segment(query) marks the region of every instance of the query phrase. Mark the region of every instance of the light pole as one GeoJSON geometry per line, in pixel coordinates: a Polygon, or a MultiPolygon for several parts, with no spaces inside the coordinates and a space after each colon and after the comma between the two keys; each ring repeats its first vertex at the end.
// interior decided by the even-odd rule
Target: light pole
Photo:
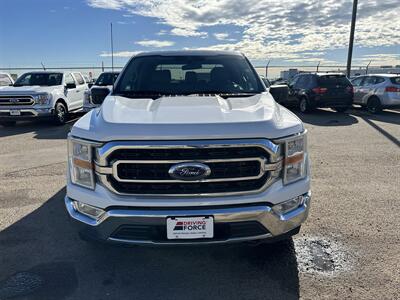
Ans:
{"type": "Polygon", "coordinates": [[[358,4],[358,0],[353,0],[353,6],[352,17],[350,35],[349,46],[348,50],[347,69],[347,76],[350,77],[351,73],[352,54],[353,52],[354,35],[356,22],[357,8],[358,4]]]}

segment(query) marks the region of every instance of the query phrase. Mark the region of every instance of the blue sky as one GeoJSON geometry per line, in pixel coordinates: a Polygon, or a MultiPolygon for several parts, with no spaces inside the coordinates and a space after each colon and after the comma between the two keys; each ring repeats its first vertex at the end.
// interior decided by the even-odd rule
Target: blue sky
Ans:
{"type": "MultiPolygon", "coordinates": [[[[46,66],[86,66],[110,63],[110,45],[109,34],[111,21],[114,27],[114,45],[117,65],[123,65],[130,56],[140,51],[182,49],[225,49],[242,51],[256,64],[264,65],[268,58],[272,60],[271,65],[316,65],[320,60],[322,65],[344,64],[346,60],[351,4],[351,0],[294,0],[288,1],[254,0],[229,1],[193,0],[21,0],[0,0],[0,67],[16,67],[39,66],[42,61],[46,66]]],[[[356,35],[356,45],[354,55],[354,64],[364,65],[371,60],[373,65],[400,65],[400,19],[398,15],[398,0],[370,0],[360,2],[356,35]]]]}

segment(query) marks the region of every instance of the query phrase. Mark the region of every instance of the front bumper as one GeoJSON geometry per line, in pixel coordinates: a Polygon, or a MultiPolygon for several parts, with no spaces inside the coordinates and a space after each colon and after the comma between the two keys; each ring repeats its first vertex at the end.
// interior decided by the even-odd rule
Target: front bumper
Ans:
{"type": "Polygon", "coordinates": [[[4,108],[0,107],[0,120],[3,121],[14,121],[31,120],[41,118],[50,118],[54,115],[54,111],[53,108],[22,108],[18,107],[12,108],[4,108]],[[20,111],[20,115],[12,116],[9,113],[14,110],[20,111]]]}
{"type": "Polygon", "coordinates": [[[72,204],[73,199],[65,196],[65,203],[67,210],[78,229],[79,233],[86,238],[115,243],[145,245],[179,245],[220,244],[249,241],[266,240],[274,240],[280,237],[297,233],[299,226],[307,219],[311,197],[311,193],[305,193],[303,204],[286,214],[279,215],[274,212],[271,204],[265,203],[233,205],[229,206],[203,207],[149,208],[110,207],[102,217],[98,220],[93,219],[75,210],[72,204]],[[192,216],[214,216],[215,237],[211,239],[191,240],[167,240],[166,235],[166,219],[171,216],[175,217],[192,216]],[[120,235],[121,229],[131,228],[131,235],[127,234],[125,229],[125,235],[120,235]]]}

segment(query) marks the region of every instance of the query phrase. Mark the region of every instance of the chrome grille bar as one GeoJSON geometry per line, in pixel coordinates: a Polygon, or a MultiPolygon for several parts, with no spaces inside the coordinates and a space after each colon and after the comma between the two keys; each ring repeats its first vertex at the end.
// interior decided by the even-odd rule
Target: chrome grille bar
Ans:
{"type": "Polygon", "coordinates": [[[7,96],[4,95],[0,96],[0,106],[9,106],[28,105],[32,105],[35,103],[34,99],[30,96],[23,96],[13,95],[7,96]]]}
{"type": "MultiPolygon", "coordinates": [[[[99,182],[115,193],[122,195],[153,196],[160,196],[160,192],[153,194],[151,192],[152,184],[159,184],[163,185],[168,184],[191,184],[195,187],[199,184],[214,184],[227,183],[231,182],[237,186],[240,182],[258,182],[256,189],[241,191],[227,191],[222,193],[218,191],[208,193],[203,189],[201,193],[197,193],[194,188],[190,194],[185,193],[183,194],[177,193],[169,194],[167,190],[163,196],[172,196],[177,197],[186,196],[214,196],[237,195],[253,193],[259,192],[265,189],[279,178],[280,172],[282,168],[281,153],[280,145],[264,139],[245,139],[243,140],[221,140],[199,141],[173,141],[169,142],[163,141],[134,141],[109,142],[96,149],[95,171],[99,180],[99,182]],[[186,162],[212,163],[249,162],[255,161],[259,163],[259,171],[254,168],[253,173],[259,172],[257,175],[244,177],[229,177],[213,178],[207,178],[199,180],[194,180],[190,182],[171,178],[160,179],[142,178],[121,178],[118,174],[118,166],[121,164],[133,164],[137,165],[154,164],[176,164],[186,162]],[[265,154],[265,157],[257,157],[202,159],[136,159],[121,159],[113,152],[117,150],[136,149],[143,149],[151,151],[156,150],[168,151],[168,149],[175,151],[189,149],[222,149],[222,151],[234,148],[249,148],[247,147],[261,148],[265,154]],[[124,184],[145,185],[146,193],[133,193],[130,187],[128,193],[121,192],[115,187],[113,182],[117,182],[124,184]]],[[[247,170],[243,170],[244,174],[249,175],[247,170]]],[[[144,173],[144,177],[148,177],[148,174],[144,173]]],[[[250,164],[253,168],[256,164],[250,164]]],[[[247,168],[246,164],[243,168],[247,168]]]]}

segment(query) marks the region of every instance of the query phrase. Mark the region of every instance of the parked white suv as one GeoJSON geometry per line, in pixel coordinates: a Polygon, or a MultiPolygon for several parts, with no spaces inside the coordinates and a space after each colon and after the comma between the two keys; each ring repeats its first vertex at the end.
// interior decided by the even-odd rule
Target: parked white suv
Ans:
{"type": "Polygon", "coordinates": [[[306,131],[301,121],[290,111],[276,103],[247,59],[241,53],[221,51],[177,51],[173,52],[157,52],[140,54],[131,59],[120,75],[111,95],[107,96],[102,105],[86,114],[73,126],[69,136],[69,150],[66,207],[83,238],[119,243],[168,245],[173,244],[201,244],[275,240],[289,237],[297,233],[308,215],[310,200],[310,175],[306,131]]]}
{"type": "Polygon", "coordinates": [[[65,124],[69,112],[82,110],[84,94],[88,87],[83,78],[82,74],[77,72],[72,73],[52,72],[44,72],[32,72],[21,75],[16,81],[13,86],[5,87],[0,90],[0,124],[5,125],[13,125],[16,121],[23,120],[41,118],[48,118],[53,120],[59,124],[65,124]]]}

